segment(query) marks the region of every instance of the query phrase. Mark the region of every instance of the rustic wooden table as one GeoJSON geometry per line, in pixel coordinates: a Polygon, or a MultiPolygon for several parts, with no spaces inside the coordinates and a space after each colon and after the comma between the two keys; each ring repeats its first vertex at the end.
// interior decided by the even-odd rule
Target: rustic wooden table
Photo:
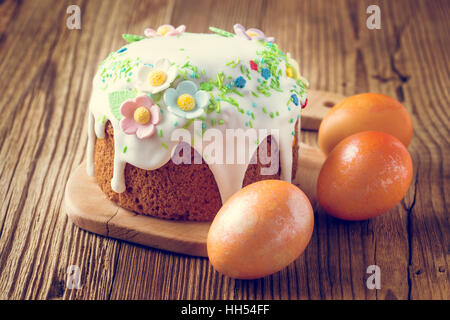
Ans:
{"type": "MultiPolygon", "coordinates": [[[[450,5],[449,1],[227,1],[98,1],[0,0],[0,209],[0,298],[10,299],[351,299],[450,299],[449,270],[450,132],[449,94],[450,5]],[[98,64],[108,53],[124,44],[121,33],[142,34],[145,27],[154,27],[167,22],[175,25],[184,24],[193,32],[206,32],[210,25],[230,30],[235,22],[258,27],[275,36],[279,45],[299,60],[303,74],[315,89],[332,91],[348,95],[370,91],[388,94],[400,100],[411,113],[414,125],[414,137],[409,148],[414,164],[414,177],[409,192],[401,203],[388,214],[368,221],[351,223],[335,220],[316,207],[314,235],[305,253],[286,269],[269,277],[253,281],[236,281],[216,273],[206,259],[183,256],[102,237],[79,229],[68,220],[62,205],[65,185],[70,172],[85,159],[87,111],[92,79],[98,64]],[[373,2],[381,7],[381,30],[368,30],[366,8],[373,2]],[[67,7],[75,3],[81,7],[81,30],[70,30],[66,27],[67,7]],[[376,264],[381,268],[381,290],[366,289],[367,267],[376,264]],[[82,289],[67,289],[67,267],[80,266],[82,289]]],[[[302,140],[316,146],[316,132],[303,132],[302,140]]]]}

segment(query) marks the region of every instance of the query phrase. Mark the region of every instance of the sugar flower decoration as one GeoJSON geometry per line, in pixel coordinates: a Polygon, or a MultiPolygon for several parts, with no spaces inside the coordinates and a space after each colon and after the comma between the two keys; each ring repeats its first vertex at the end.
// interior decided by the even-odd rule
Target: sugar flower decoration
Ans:
{"type": "Polygon", "coordinates": [[[287,76],[297,80],[300,80],[301,78],[300,72],[299,65],[297,61],[291,57],[290,53],[287,53],[287,61],[286,74],[287,76]]]}
{"type": "Polygon", "coordinates": [[[143,139],[151,137],[156,132],[155,125],[161,121],[161,117],[160,108],[155,104],[154,104],[152,99],[146,95],[141,95],[132,100],[125,101],[121,106],[120,111],[124,118],[119,123],[121,130],[126,134],[130,135],[135,134],[139,139],[143,139]]]}
{"type": "Polygon", "coordinates": [[[267,80],[270,78],[271,74],[270,70],[267,68],[262,68],[261,70],[261,74],[264,79],[267,80]]]}
{"type": "Polygon", "coordinates": [[[149,38],[153,37],[170,36],[175,36],[180,35],[185,32],[186,26],[184,25],[180,25],[179,27],[175,28],[174,26],[166,24],[167,25],[162,25],[158,27],[156,31],[155,30],[150,28],[146,28],[144,31],[144,35],[149,38]]]}
{"type": "Polygon", "coordinates": [[[164,96],[164,100],[166,104],[169,111],[180,117],[187,119],[192,119],[200,116],[204,113],[204,108],[208,105],[209,101],[208,95],[204,90],[199,90],[194,82],[187,80],[179,83],[176,89],[170,88],[165,91],[164,96]]]}
{"type": "Polygon", "coordinates": [[[269,42],[274,42],[274,37],[266,37],[264,33],[260,30],[255,28],[246,29],[240,24],[235,24],[234,27],[234,31],[236,35],[243,37],[249,40],[261,40],[269,42]]]}
{"type": "Polygon", "coordinates": [[[246,84],[246,80],[241,76],[240,76],[235,79],[235,84],[237,88],[244,88],[246,84]]]}
{"type": "Polygon", "coordinates": [[[142,65],[138,71],[137,76],[137,88],[142,91],[154,94],[162,91],[168,88],[175,79],[177,74],[177,68],[174,64],[172,67],[167,59],[161,59],[156,62],[154,66],[147,64],[142,65]]]}

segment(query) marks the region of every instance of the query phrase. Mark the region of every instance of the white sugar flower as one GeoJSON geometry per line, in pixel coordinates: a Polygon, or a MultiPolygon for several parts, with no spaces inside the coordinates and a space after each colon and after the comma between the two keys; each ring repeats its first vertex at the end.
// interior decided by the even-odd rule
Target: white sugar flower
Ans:
{"type": "Polygon", "coordinates": [[[137,74],[137,88],[142,91],[153,94],[160,92],[168,88],[175,79],[177,74],[177,68],[174,64],[172,67],[168,59],[160,59],[153,65],[146,64],[140,67],[137,74]]]}

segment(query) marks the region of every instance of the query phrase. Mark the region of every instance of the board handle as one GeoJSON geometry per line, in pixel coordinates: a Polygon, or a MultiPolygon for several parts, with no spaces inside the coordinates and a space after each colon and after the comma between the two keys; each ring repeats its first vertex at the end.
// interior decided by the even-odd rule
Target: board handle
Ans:
{"type": "Polygon", "coordinates": [[[297,173],[293,183],[299,187],[308,197],[313,207],[315,206],[317,199],[316,191],[317,189],[317,181],[320,170],[325,160],[325,156],[320,149],[310,146],[304,143],[300,143],[300,152],[297,164],[297,173]]]}
{"type": "Polygon", "coordinates": [[[301,119],[301,130],[307,130],[318,131],[321,122],[326,115],[333,106],[345,98],[345,96],[340,94],[326,91],[312,90],[308,90],[308,103],[305,109],[302,110],[301,119]]]}

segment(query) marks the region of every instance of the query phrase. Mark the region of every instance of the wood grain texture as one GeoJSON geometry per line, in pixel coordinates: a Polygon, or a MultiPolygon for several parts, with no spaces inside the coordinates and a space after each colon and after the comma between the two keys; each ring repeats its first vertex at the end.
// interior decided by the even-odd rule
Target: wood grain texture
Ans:
{"type": "MultiPolygon", "coordinates": [[[[49,0],[23,1],[0,0],[0,160],[0,298],[7,299],[349,299],[450,299],[449,270],[450,120],[449,63],[450,36],[449,1],[376,1],[382,12],[382,30],[366,29],[366,8],[373,1],[256,1],[237,0],[219,1],[196,0],[124,1],[49,0]],[[235,281],[214,272],[207,259],[183,256],[102,237],[84,231],[70,223],[62,208],[64,189],[70,173],[85,159],[87,104],[91,91],[91,82],[99,62],[123,44],[121,33],[141,33],[145,27],[167,23],[187,25],[190,31],[205,32],[210,25],[230,30],[235,22],[258,27],[277,38],[277,43],[300,61],[302,72],[314,89],[331,91],[346,95],[370,91],[388,94],[400,100],[412,114],[415,132],[409,150],[414,162],[414,180],[404,200],[388,214],[365,222],[351,223],[335,220],[316,207],[314,235],[305,253],[286,269],[269,277],[252,281],[235,281]],[[67,6],[78,3],[82,11],[82,30],[68,30],[65,25],[67,6]],[[382,273],[382,290],[368,290],[365,285],[367,265],[379,265],[382,273]],[[76,264],[81,268],[82,289],[72,291],[66,288],[67,267],[76,264]]],[[[302,132],[302,141],[316,146],[316,132],[302,132]]]]}

